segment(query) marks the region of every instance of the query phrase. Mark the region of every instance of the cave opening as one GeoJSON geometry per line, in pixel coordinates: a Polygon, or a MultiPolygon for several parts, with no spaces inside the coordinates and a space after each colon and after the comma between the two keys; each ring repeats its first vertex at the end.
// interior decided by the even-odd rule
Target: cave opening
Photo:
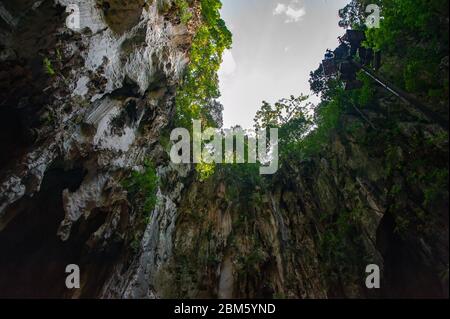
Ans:
{"type": "Polygon", "coordinates": [[[398,233],[394,216],[391,212],[387,212],[380,223],[377,233],[377,245],[380,252],[382,253],[384,261],[384,275],[382,279],[382,295],[389,298],[441,298],[446,294],[442,289],[439,277],[433,270],[423,263],[423,256],[420,256],[422,250],[415,243],[409,242],[398,233]]]}
{"type": "Polygon", "coordinates": [[[34,197],[26,197],[9,207],[9,213],[15,216],[0,234],[0,250],[3,256],[0,260],[0,297],[55,298],[66,296],[69,292],[65,286],[65,267],[70,264],[80,264],[86,248],[85,243],[89,236],[99,228],[105,221],[106,214],[94,214],[81,226],[74,227],[74,235],[66,242],[61,241],[57,235],[57,231],[60,223],[64,218],[62,195],[63,190],[67,189],[72,192],[78,189],[86,173],[84,169],[80,167],[69,170],[53,166],[45,175],[39,192],[34,197]]]}

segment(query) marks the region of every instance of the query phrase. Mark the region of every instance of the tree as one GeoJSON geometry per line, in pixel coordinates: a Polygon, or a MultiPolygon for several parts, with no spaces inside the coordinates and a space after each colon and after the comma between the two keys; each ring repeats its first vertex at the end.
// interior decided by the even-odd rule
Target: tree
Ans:
{"type": "Polygon", "coordinates": [[[309,78],[310,89],[313,93],[321,98],[321,100],[327,102],[333,99],[334,93],[336,90],[342,87],[342,82],[338,78],[334,76],[330,77],[325,76],[323,69],[321,64],[317,70],[310,72],[310,80],[309,78]]]}
{"type": "Polygon", "coordinates": [[[219,81],[217,73],[222,62],[222,55],[225,49],[230,48],[232,43],[232,35],[226,26],[224,21],[220,17],[220,9],[222,5],[219,0],[201,0],[202,20],[202,24],[197,31],[193,41],[190,53],[190,63],[186,71],[183,81],[182,87],[178,90],[176,102],[177,108],[177,125],[187,127],[191,125],[192,119],[200,119],[204,120],[205,124],[213,126],[221,123],[213,123],[213,117],[209,112],[212,110],[209,108],[220,95],[219,86],[219,81]]]}
{"type": "Polygon", "coordinates": [[[290,98],[281,99],[273,105],[265,101],[256,115],[254,120],[255,124],[255,129],[258,131],[267,128],[279,128],[279,140],[282,147],[289,144],[298,142],[313,125],[311,114],[312,104],[306,101],[310,98],[302,94],[298,97],[291,96],[290,98]]]}
{"type": "Polygon", "coordinates": [[[369,4],[377,4],[381,1],[373,0],[353,0],[343,8],[339,10],[338,14],[341,19],[338,25],[343,28],[361,29],[365,29],[366,15],[366,9],[369,4]]]}
{"type": "Polygon", "coordinates": [[[310,71],[310,77],[309,82],[311,91],[316,95],[319,96],[326,90],[328,79],[325,75],[323,71],[323,67],[321,63],[318,68],[314,71],[310,71]]]}
{"type": "Polygon", "coordinates": [[[352,1],[338,12],[340,19],[339,26],[343,28],[351,28],[355,25],[360,25],[364,23],[364,9],[361,1],[356,0],[352,0],[352,1]]]}

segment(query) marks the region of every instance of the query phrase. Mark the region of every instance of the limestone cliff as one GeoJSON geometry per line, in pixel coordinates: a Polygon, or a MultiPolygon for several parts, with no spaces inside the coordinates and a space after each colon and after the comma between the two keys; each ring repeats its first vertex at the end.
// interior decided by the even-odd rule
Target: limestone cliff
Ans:
{"type": "MultiPolygon", "coordinates": [[[[125,270],[134,255],[128,247],[138,239],[146,226],[138,208],[128,205],[127,194],[121,183],[131,170],[139,169],[147,156],[161,156],[157,144],[161,130],[167,125],[173,116],[173,100],[176,87],[189,60],[188,53],[198,18],[196,14],[188,25],[182,24],[171,6],[171,1],[2,1],[0,8],[2,15],[11,18],[1,20],[1,139],[0,245],[3,256],[1,262],[0,295],[6,296],[85,297],[103,296],[102,287],[111,274],[115,265],[125,260],[125,270]],[[69,263],[76,263],[85,269],[82,289],[72,295],[65,291],[64,284],[64,267],[69,263]],[[77,3],[80,11],[79,30],[70,30],[65,22],[70,13],[65,13],[66,5],[77,3]]],[[[139,297],[151,297],[150,290],[140,292],[139,297]]],[[[116,297],[128,296],[132,292],[118,291],[116,297]]]]}
{"type": "Polygon", "coordinates": [[[181,200],[173,240],[173,256],[163,271],[159,288],[163,296],[177,297],[276,298],[365,298],[448,297],[448,199],[445,176],[448,160],[448,138],[436,125],[419,123],[405,115],[395,98],[385,98],[385,93],[380,90],[378,106],[363,110],[364,118],[357,111],[342,116],[338,129],[332,134],[326,147],[320,154],[311,159],[294,158],[284,164],[276,175],[264,182],[252,180],[252,173],[240,168],[221,168],[214,177],[203,183],[193,183],[187,187],[181,200]],[[375,264],[381,267],[383,276],[381,290],[368,290],[365,285],[367,265],[375,264]],[[418,181],[425,172],[433,172],[433,179],[418,181]]]}

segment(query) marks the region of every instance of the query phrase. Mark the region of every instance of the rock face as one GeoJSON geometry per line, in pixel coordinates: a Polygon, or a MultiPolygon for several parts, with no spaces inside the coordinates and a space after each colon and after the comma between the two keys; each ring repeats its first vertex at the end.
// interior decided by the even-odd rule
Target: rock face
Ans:
{"type": "Polygon", "coordinates": [[[402,115],[396,102],[382,97],[377,108],[365,112],[364,120],[357,114],[347,114],[341,121],[342,130],[335,133],[323,153],[309,160],[293,159],[281,167],[278,174],[263,182],[254,182],[247,173],[221,168],[209,181],[198,181],[192,167],[171,165],[161,141],[161,133],[172,126],[176,90],[189,59],[188,52],[201,17],[195,13],[189,25],[183,25],[167,0],[143,1],[57,1],[7,0],[0,3],[0,164],[0,297],[123,298],[201,297],[212,298],[291,298],[448,296],[448,189],[431,189],[427,181],[417,182],[416,174],[428,169],[436,169],[436,179],[448,165],[448,141],[435,126],[420,123],[402,115]],[[123,182],[133,170],[144,170],[143,164],[148,157],[156,164],[159,181],[156,206],[148,216],[142,215],[142,205],[132,201],[123,182]],[[365,267],[369,264],[378,264],[383,272],[382,289],[374,292],[365,288],[365,267]],[[82,289],[68,290],[65,285],[65,267],[70,264],[80,265],[82,289]],[[66,8],[75,3],[80,12],[80,29],[72,30],[66,25],[66,8]]]}
{"type": "Polygon", "coordinates": [[[400,113],[394,112],[387,118],[386,105],[392,111],[399,107],[395,100],[380,99],[379,107],[364,111],[367,122],[356,113],[345,115],[341,120],[341,128],[334,133],[328,145],[320,155],[306,160],[295,159],[285,162],[278,173],[265,183],[251,182],[248,172],[223,168],[212,178],[203,183],[194,183],[187,187],[179,207],[179,214],[173,240],[173,255],[166,267],[158,290],[166,297],[215,298],[361,298],[448,297],[448,197],[444,182],[431,201],[423,200],[432,189],[426,180],[415,179],[426,169],[445,172],[448,158],[447,139],[428,138],[435,136],[439,130],[436,126],[411,122],[400,113]],[[373,264],[379,266],[382,274],[381,290],[369,290],[366,286],[366,267],[373,264]]]}
{"type": "MultiPolygon", "coordinates": [[[[0,245],[5,257],[1,262],[0,295],[7,296],[81,297],[102,296],[102,285],[121,260],[132,260],[127,246],[145,226],[135,209],[128,204],[127,195],[120,182],[132,169],[138,169],[146,157],[158,158],[162,152],[156,146],[162,129],[168,125],[174,113],[173,101],[176,87],[188,62],[188,53],[195,30],[192,25],[182,25],[174,12],[163,12],[162,7],[171,7],[171,1],[25,1],[2,1],[0,9],[2,14],[0,39],[1,57],[1,105],[2,137],[0,215],[0,245]],[[88,269],[83,276],[83,288],[72,295],[64,289],[64,280],[57,284],[53,281],[63,280],[65,265],[78,262],[81,268],[88,269]],[[74,30],[67,28],[70,15],[79,13],[79,29],[74,30]],[[65,13],[66,8],[73,9],[74,4],[76,11],[65,13]]],[[[104,295],[117,297],[132,296],[134,292],[117,290],[117,295],[105,290],[104,295]]],[[[150,297],[152,292],[145,291],[137,297],[150,297]]]]}

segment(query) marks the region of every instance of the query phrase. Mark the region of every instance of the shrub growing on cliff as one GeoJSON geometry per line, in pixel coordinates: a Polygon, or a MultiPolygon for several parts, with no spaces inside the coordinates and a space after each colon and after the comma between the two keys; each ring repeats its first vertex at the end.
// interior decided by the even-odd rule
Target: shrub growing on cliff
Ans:
{"type": "Polygon", "coordinates": [[[133,171],[129,177],[123,181],[123,186],[128,192],[129,200],[140,210],[144,213],[144,215],[148,216],[154,208],[157,202],[157,198],[156,196],[159,180],[154,165],[148,161],[144,164],[144,168],[143,172],[133,171]]]}
{"type": "Polygon", "coordinates": [[[345,281],[350,280],[353,274],[359,274],[363,273],[363,268],[368,262],[364,246],[362,231],[358,226],[360,217],[355,209],[354,211],[343,211],[337,216],[337,220],[327,225],[327,229],[322,235],[319,245],[319,255],[321,259],[323,273],[329,284],[336,284],[341,280],[345,281]]]}
{"type": "Polygon", "coordinates": [[[190,53],[190,63],[186,71],[181,88],[177,92],[176,104],[177,110],[177,125],[183,127],[187,128],[192,126],[191,119],[201,119],[207,124],[214,124],[211,116],[208,112],[207,106],[210,100],[220,97],[219,86],[219,82],[217,73],[220,67],[222,60],[222,55],[225,49],[230,48],[232,40],[232,36],[225,23],[220,17],[220,10],[222,3],[218,0],[201,0],[202,24],[197,31],[193,41],[190,53]]]}
{"type": "Polygon", "coordinates": [[[335,130],[340,128],[339,123],[340,118],[343,113],[350,111],[357,114],[361,117],[362,121],[371,125],[367,118],[362,114],[361,110],[368,107],[373,104],[375,97],[375,91],[373,81],[364,74],[360,72],[357,78],[363,82],[362,88],[351,91],[346,91],[340,81],[336,79],[327,79],[320,76],[320,70],[316,70],[315,72],[311,72],[311,77],[310,82],[312,91],[318,95],[321,95],[321,101],[314,109],[314,119],[312,125],[315,128],[310,131],[308,135],[298,141],[298,143],[291,148],[307,157],[317,155],[329,141],[330,134],[335,130]]]}
{"type": "Polygon", "coordinates": [[[187,24],[190,20],[192,18],[192,14],[189,10],[189,5],[188,1],[184,0],[175,0],[174,2],[179,11],[180,19],[182,24],[187,24]]]}
{"type": "Polygon", "coordinates": [[[443,58],[448,57],[449,37],[448,12],[449,8],[449,2],[445,0],[419,0],[415,1],[405,0],[385,0],[381,2],[383,18],[379,28],[370,29],[366,31],[367,39],[367,45],[383,52],[384,57],[384,66],[381,70],[400,86],[411,92],[429,97],[448,98],[448,63],[446,76],[441,71],[443,58]],[[395,56],[399,59],[391,59],[395,56]]]}
{"type": "Polygon", "coordinates": [[[56,75],[56,73],[52,65],[52,63],[49,58],[44,58],[43,63],[44,70],[47,75],[52,76],[56,75]]]}

